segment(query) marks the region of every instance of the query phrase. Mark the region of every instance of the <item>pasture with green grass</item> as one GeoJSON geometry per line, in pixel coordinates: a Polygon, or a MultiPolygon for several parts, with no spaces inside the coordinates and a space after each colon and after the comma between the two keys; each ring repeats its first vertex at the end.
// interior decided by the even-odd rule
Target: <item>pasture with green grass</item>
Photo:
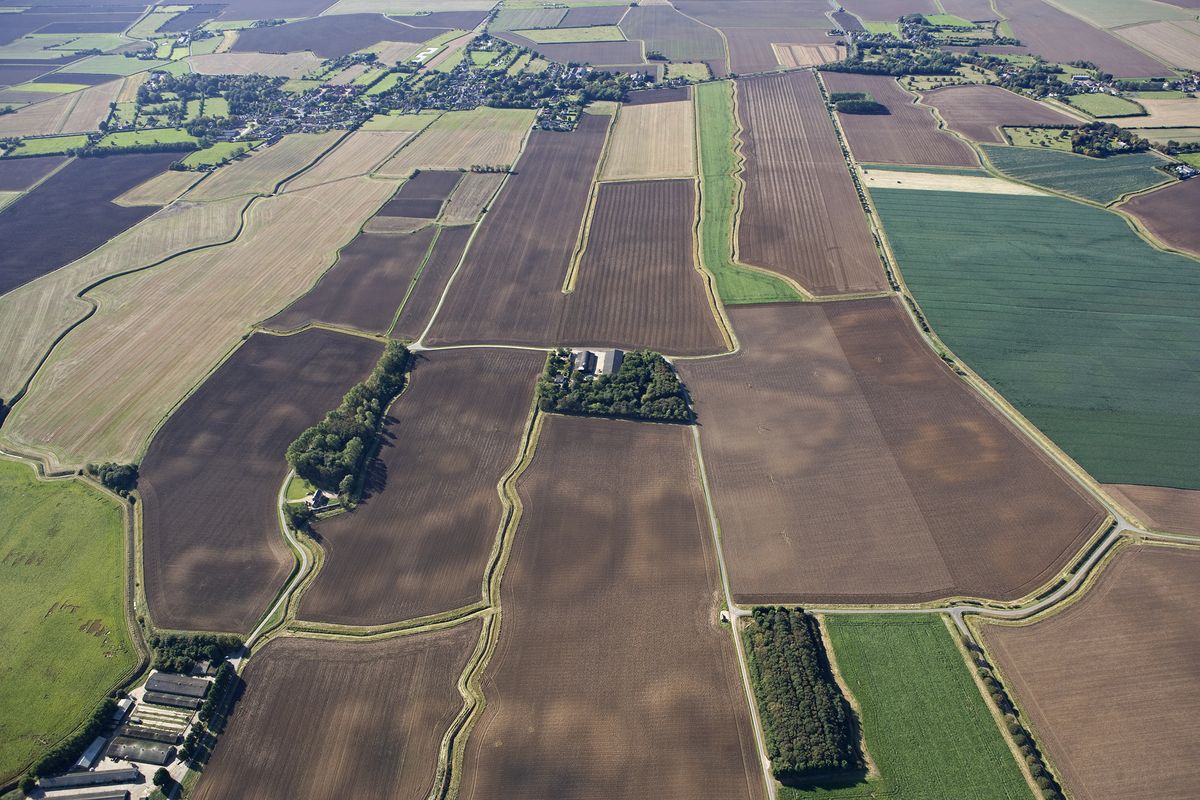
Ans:
{"type": "Polygon", "coordinates": [[[182,128],[155,128],[130,131],[123,131],[107,134],[95,145],[99,149],[118,149],[159,144],[167,144],[172,145],[190,143],[197,143],[198,139],[182,128]]]}
{"type": "Polygon", "coordinates": [[[1001,129],[1012,145],[1020,147],[1039,147],[1067,152],[1072,152],[1071,130],[1039,127],[1006,126],[1001,129]]]}
{"type": "Polygon", "coordinates": [[[1015,147],[983,144],[984,153],[995,168],[1009,177],[1104,205],[1111,204],[1127,194],[1144,190],[1175,179],[1155,167],[1167,163],[1150,152],[1114,155],[1103,158],[1096,158],[1048,148],[1015,147]]]}
{"type": "Polygon", "coordinates": [[[7,154],[12,157],[62,154],[72,149],[84,147],[88,142],[88,136],[84,134],[71,134],[73,135],[54,136],[24,139],[7,154]]]}
{"type": "Polygon", "coordinates": [[[1145,115],[1146,111],[1140,104],[1125,98],[1104,93],[1089,93],[1068,96],[1066,100],[1072,106],[1094,117],[1120,117],[1145,115]]]}
{"type": "Polygon", "coordinates": [[[538,43],[559,43],[613,41],[623,41],[625,37],[621,29],[615,25],[604,25],[587,27],[520,30],[514,32],[531,40],[538,43]]]}
{"type": "Polygon", "coordinates": [[[800,295],[787,283],[770,275],[736,265],[732,259],[732,242],[735,210],[738,202],[738,185],[735,177],[738,167],[732,147],[736,127],[731,82],[723,81],[699,84],[695,87],[700,157],[702,207],[699,234],[702,264],[714,275],[717,291],[722,301],[728,304],[800,300],[800,295]]]}
{"type": "Polygon", "coordinates": [[[1200,489],[1200,367],[1200,263],[1154,249],[1115,213],[1062,198],[875,188],[871,192],[902,273],[934,330],[949,347],[1099,481],[1200,489]]]}
{"type": "Polygon", "coordinates": [[[259,139],[250,141],[228,142],[218,142],[206,148],[189,153],[182,161],[183,165],[190,169],[205,169],[218,166],[247,152],[259,143],[259,139]]]}
{"type": "Polygon", "coordinates": [[[880,777],[862,786],[835,791],[793,791],[780,796],[788,800],[829,797],[888,797],[904,800],[951,798],[958,800],[1032,800],[1031,791],[948,629],[939,615],[846,615],[826,615],[824,622],[841,676],[859,706],[863,738],[880,777]]]}
{"type": "Polygon", "coordinates": [[[0,769],[0,783],[12,777],[86,719],[106,694],[136,666],[137,658],[124,620],[124,520],[119,502],[78,479],[41,481],[29,465],[0,458],[0,615],[0,769]]]}

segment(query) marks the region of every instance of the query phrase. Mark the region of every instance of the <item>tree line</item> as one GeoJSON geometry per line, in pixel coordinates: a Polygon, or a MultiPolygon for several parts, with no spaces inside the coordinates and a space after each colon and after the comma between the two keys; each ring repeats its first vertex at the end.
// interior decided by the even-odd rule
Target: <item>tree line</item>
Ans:
{"type": "Polygon", "coordinates": [[[164,672],[183,673],[190,672],[199,661],[220,662],[240,649],[243,643],[240,637],[228,634],[154,634],[149,637],[149,643],[153,652],[153,667],[164,672]]]}
{"type": "Polygon", "coordinates": [[[855,719],[834,678],[822,644],[817,620],[802,610],[779,607],[755,608],[750,624],[743,634],[768,751],[775,775],[785,782],[802,781],[812,774],[861,769],[864,763],[859,748],[855,719]]]}
{"type": "Polygon", "coordinates": [[[327,414],[322,421],[304,431],[286,450],[287,461],[297,474],[319,489],[340,495],[344,500],[352,500],[360,483],[359,479],[375,446],[387,407],[403,388],[409,357],[408,349],[396,341],[389,341],[382,356],[366,380],[355,385],[346,394],[337,408],[327,414]]]}
{"type": "Polygon", "coordinates": [[[692,415],[685,388],[671,365],[661,354],[647,350],[625,352],[620,368],[615,374],[592,375],[571,369],[571,351],[561,348],[549,355],[537,388],[539,408],[544,411],[569,414],[616,417],[690,423],[692,415]]]}

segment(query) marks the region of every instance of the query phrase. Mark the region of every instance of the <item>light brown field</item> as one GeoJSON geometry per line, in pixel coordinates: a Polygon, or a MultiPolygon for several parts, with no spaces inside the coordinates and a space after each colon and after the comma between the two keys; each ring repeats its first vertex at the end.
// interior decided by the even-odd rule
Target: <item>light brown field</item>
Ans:
{"type": "Polygon", "coordinates": [[[77,98],[77,93],[57,96],[19,109],[12,113],[0,115],[0,136],[32,136],[54,134],[60,131],[77,98]]]}
{"type": "Polygon", "coordinates": [[[695,127],[694,108],[690,99],[670,102],[622,106],[611,131],[605,161],[601,170],[601,180],[637,180],[693,177],[696,173],[694,134],[695,127]]]}
{"type": "Polygon", "coordinates": [[[1118,29],[1113,32],[1144,50],[1148,51],[1168,63],[1189,69],[1200,69],[1200,37],[1181,27],[1166,21],[1155,21],[1118,29]]]}
{"type": "Polygon", "coordinates": [[[389,66],[397,62],[406,60],[423,48],[421,43],[401,42],[384,42],[374,48],[377,55],[379,62],[389,66]]]}
{"type": "Polygon", "coordinates": [[[456,38],[446,43],[441,51],[428,60],[425,65],[427,69],[434,69],[449,59],[466,46],[466,44],[474,38],[476,33],[470,32],[456,38]]]}
{"type": "Polygon", "coordinates": [[[1190,490],[1151,486],[1107,484],[1103,488],[1141,518],[1142,522],[1158,530],[1186,533],[1200,534],[1200,490],[1190,490]]]}
{"type": "Polygon", "coordinates": [[[380,176],[407,179],[415,169],[436,169],[440,170],[467,169],[474,165],[493,166],[510,166],[515,162],[535,117],[535,111],[522,109],[496,109],[481,107],[469,112],[448,112],[440,117],[404,147],[377,171],[380,176]]]}
{"type": "Polygon", "coordinates": [[[771,43],[780,66],[791,68],[821,65],[842,60],[846,55],[846,49],[845,45],[829,44],[791,44],[771,43]]]}
{"type": "Polygon", "coordinates": [[[679,363],[680,371],[694,398],[707,468],[735,597],[747,603],[804,602],[915,602],[961,595],[1002,599],[1018,599],[1048,581],[1100,525],[1105,514],[928,348],[895,298],[830,303],[736,306],[727,310],[743,348],[732,357],[679,363]]]}
{"type": "Polygon", "coordinates": [[[333,180],[368,174],[389,157],[412,136],[412,132],[394,131],[356,131],[351,133],[314,165],[296,177],[287,181],[280,189],[285,192],[303,189],[333,180]]]}
{"type": "Polygon", "coordinates": [[[1140,98],[1136,101],[1141,104],[1148,112],[1147,116],[1123,118],[1115,118],[1111,121],[1124,126],[1137,127],[1189,127],[1200,126],[1200,99],[1194,98],[1164,99],[1154,99],[1140,98]]]}
{"type": "Polygon", "coordinates": [[[232,198],[224,201],[207,203],[178,202],[154,214],[84,257],[0,297],[0,338],[5,344],[5,357],[0,360],[0,396],[11,397],[20,389],[57,335],[92,307],[75,295],[86,286],[104,276],[149,265],[186,250],[229,240],[236,234],[247,198],[232,198]]]}
{"type": "Polygon", "coordinates": [[[158,422],[237,342],[251,324],[272,315],[307,290],[334,261],[335,256],[394,190],[393,182],[357,177],[255,201],[249,210],[245,228],[234,243],[177,257],[166,266],[107,282],[90,294],[100,303],[100,310],[63,340],[36,376],[25,399],[14,409],[3,430],[11,443],[47,454],[55,464],[79,464],[89,461],[134,461],[158,422]]]}
{"type": "Polygon", "coordinates": [[[258,74],[275,77],[298,78],[320,66],[321,59],[308,51],[276,54],[249,52],[228,52],[207,54],[188,57],[187,61],[198,74],[236,74],[241,75],[258,74]]]}
{"type": "Polygon", "coordinates": [[[150,75],[149,71],[144,71],[125,77],[122,82],[121,87],[116,99],[117,103],[128,102],[136,102],[139,89],[146,81],[150,75]]]}
{"type": "Polygon", "coordinates": [[[948,191],[993,194],[1044,196],[1047,194],[1031,186],[997,178],[979,176],[885,170],[872,168],[863,171],[862,183],[869,188],[897,188],[917,190],[948,191]]]}
{"type": "Polygon", "coordinates": [[[360,63],[349,66],[324,82],[331,85],[342,86],[349,84],[362,75],[367,71],[368,65],[364,63],[360,63]]]}
{"type": "Polygon", "coordinates": [[[390,216],[375,216],[366,222],[363,228],[364,232],[376,234],[409,234],[431,224],[431,220],[426,218],[390,216]]]}
{"type": "Polygon", "coordinates": [[[1200,570],[1200,550],[1148,545],[1132,545],[1118,553],[1085,595],[1068,609],[1034,623],[1018,626],[991,624],[981,626],[982,637],[1017,702],[1074,799],[1081,800],[1127,800],[1134,797],[1161,800],[1191,800],[1200,777],[1200,761],[1195,758],[1195,743],[1200,740],[1200,675],[1195,666],[1200,657],[1200,595],[1195,591],[1200,570]]]}
{"type": "Polygon", "coordinates": [[[123,81],[117,80],[93,86],[79,92],[75,96],[76,100],[60,128],[61,132],[86,132],[97,131],[99,126],[109,115],[111,103],[115,102],[123,81]]]}
{"type": "Polygon", "coordinates": [[[464,174],[443,211],[440,221],[447,225],[472,224],[477,221],[485,206],[489,203],[506,176],[501,173],[468,173],[464,174]]]}
{"type": "Polygon", "coordinates": [[[132,206],[164,206],[177,199],[203,177],[205,173],[181,170],[167,170],[129,190],[113,200],[115,204],[132,206]]]}
{"type": "Polygon", "coordinates": [[[188,200],[205,201],[247,195],[268,194],[274,191],[277,185],[310,164],[337,141],[344,134],[338,130],[320,134],[295,134],[287,136],[272,146],[254,150],[248,156],[229,163],[220,168],[190,193],[188,200]]]}
{"type": "Polygon", "coordinates": [[[718,623],[718,576],[688,427],[554,416],[546,417],[534,459],[517,485],[524,509],[502,584],[503,619],[498,644],[481,683],[488,706],[467,743],[460,798],[658,799],[709,798],[759,800],[765,789],[730,634],[718,623]]]}
{"type": "Polygon", "coordinates": [[[433,789],[441,740],[463,703],[455,684],[475,646],[482,626],[476,622],[441,631],[364,643],[283,638],[272,641],[248,665],[244,677],[247,688],[193,795],[198,800],[222,800],[233,797],[252,797],[262,800],[315,800],[334,797],[376,800],[425,797],[433,789]]]}

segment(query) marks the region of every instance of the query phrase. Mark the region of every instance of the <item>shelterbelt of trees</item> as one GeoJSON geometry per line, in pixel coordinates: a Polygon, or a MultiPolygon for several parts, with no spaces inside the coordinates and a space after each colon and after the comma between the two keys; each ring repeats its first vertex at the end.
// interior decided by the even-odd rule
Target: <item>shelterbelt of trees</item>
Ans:
{"type": "Polygon", "coordinates": [[[538,383],[538,406],[543,411],[567,414],[601,416],[676,422],[690,422],[692,415],[685,388],[671,365],[661,354],[647,350],[626,352],[617,373],[609,375],[586,375],[571,369],[570,350],[561,349],[549,354],[544,372],[538,383]]]}

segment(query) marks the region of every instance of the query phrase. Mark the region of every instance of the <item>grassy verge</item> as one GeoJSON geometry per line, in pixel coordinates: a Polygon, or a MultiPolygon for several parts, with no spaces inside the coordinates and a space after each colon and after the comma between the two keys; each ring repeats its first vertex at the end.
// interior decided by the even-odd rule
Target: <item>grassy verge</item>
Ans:
{"type": "Polygon", "coordinates": [[[123,680],[139,661],[127,628],[124,610],[124,526],[122,510],[117,500],[79,480],[39,480],[31,466],[0,458],[0,628],[0,781],[10,778],[85,720],[110,689],[123,680]]]}
{"type": "Polygon", "coordinates": [[[718,295],[727,304],[797,301],[803,299],[792,287],[779,278],[735,264],[732,257],[732,242],[735,215],[740,199],[740,190],[736,176],[739,166],[734,150],[734,142],[737,132],[731,82],[697,84],[695,88],[701,183],[701,210],[699,228],[701,263],[714,276],[718,295]]]}

